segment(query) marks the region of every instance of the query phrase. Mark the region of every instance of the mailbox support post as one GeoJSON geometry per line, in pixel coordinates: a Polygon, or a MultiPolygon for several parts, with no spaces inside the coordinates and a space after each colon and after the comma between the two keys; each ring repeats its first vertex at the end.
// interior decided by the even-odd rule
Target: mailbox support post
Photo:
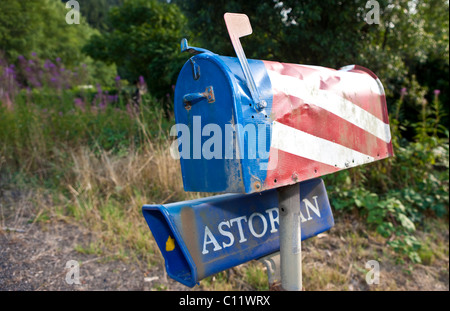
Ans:
{"type": "Polygon", "coordinates": [[[302,291],[302,269],[301,246],[301,227],[299,201],[300,203],[300,190],[298,184],[295,184],[278,188],[279,212],[279,227],[280,249],[280,261],[281,283],[282,289],[290,291],[302,291]]]}

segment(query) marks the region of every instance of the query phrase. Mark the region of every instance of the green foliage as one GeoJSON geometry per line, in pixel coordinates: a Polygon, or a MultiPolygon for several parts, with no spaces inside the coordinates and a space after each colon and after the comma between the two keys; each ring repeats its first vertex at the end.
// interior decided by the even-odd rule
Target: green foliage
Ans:
{"type": "MultiPolygon", "coordinates": [[[[92,150],[98,153],[105,151],[115,154],[125,154],[131,146],[138,148],[145,143],[143,129],[150,134],[168,132],[169,123],[160,125],[150,122],[143,127],[139,119],[153,120],[163,112],[159,110],[146,108],[139,111],[135,110],[129,105],[121,100],[115,104],[103,105],[94,100],[86,100],[87,104],[78,107],[74,104],[81,94],[77,91],[66,90],[60,94],[47,89],[42,90],[34,90],[30,93],[23,91],[16,96],[13,108],[8,108],[0,104],[0,154],[11,171],[22,170],[26,167],[27,171],[38,172],[39,177],[56,178],[59,174],[58,163],[64,168],[66,157],[63,150],[87,145],[92,150]],[[53,164],[47,159],[55,159],[53,164]],[[159,126],[166,126],[162,130],[159,126]]],[[[154,99],[146,95],[143,100],[143,105],[152,106],[154,99]]],[[[98,94],[84,92],[83,96],[85,100],[93,97],[98,94]]]]}
{"type": "MultiPolygon", "coordinates": [[[[97,29],[101,31],[108,29],[107,20],[108,11],[111,7],[121,5],[123,1],[121,0],[78,0],[80,7],[80,13],[86,20],[90,26],[97,29]]],[[[69,0],[62,0],[63,4],[69,0]]]]}
{"type": "MultiPolygon", "coordinates": [[[[431,90],[438,89],[442,91],[441,101],[448,103],[449,85],[448,87],[449,64],[449,6],[448,1],[440,0],[434,0],[413,2],[405,0],[396,0],[394,1],[379,1],[381,25],[373,25],[369,27],[369,32],[366,38],[364,47],[355,62],[369,68],[376,73],[383,83],[388,97],[388,103],[397,100],[400,96],[400,90],[405,86],[409,91],[404,98],[404,104],[406,108],[404,112],[404,117],[413,122],[420,121],[421,101],[425,94],[428,101],[432,100],[431,90]]],[[[448,119],[445,115],[441,123],[448,123],[448,119]]],[[[444,109],[448,115],[448,105],[444,105],[444,109]]],[[[406,135],[413,133],[411,129],[406,135]]]]}
{"type": "MultiPolygon", "coordinates": [[[[419,254],[421,244],[415,236],[416,227],[422,223],[425,217],[432,215],[438,217],[448,217],[449,209],[449,155],[448,130],[442,127],[439,122],[443,112],[437,94],[431,108],[423,99],[423,106],[422,119],[412,125],[416,132],[414,142],[401,139],[402,124],[391,115],[391,127],[395,156],[387,160],[324,177],[330,194],[333,199],[332,204],[337,210],[352,211],[356,207],[362,217],[384,237],[389,239],[388,245],[392,247],[400,256],[400,262],[403,255],[416,263],[421,261],[419,254]],[[439,138],[442,134],[447,138],[439,138]]],[[[400,114],[403,100],[399,100],[396,105],[396,114],[400,114]]]]}
{"type": "Polygon", "coordinates": [[[82,18],[79,25],[70,25],[66,23],[65,17],[68,11],[60,1],[54,0],[13,0],[9,1],[0,1],[0,49],[4,51],[7,58],[11,61],[15,61],[19,55],[24,55],[29,56],[33,51],[45,59],[54,59],[60,57],[67,66],[74,66],[83,60],[85,57],[81,52],[80,48],[94,32],[82,18]]]}
{"type": "MultiPolygon", "coordinates": [[[[372,70],[380,79],[385,87],[388,103],[394,102],[400,98],[400,90],[406,86],[409,95],[404,98],[404,105],[408,108],[404,112],[405,118],[415,123],[419,120],[420,106],[416,101],[425,93],[437,89],[442,91],[441,99],[442,103],[448,103],[449,47],[449,3],[444,0],[435,0],[414,2],[407,0],[380,0],[380,24],[368,24],[363,20],[369,9],[365,8],[367,1],[363,0],[351,1],[339,1],[291,0],[279,1],[267,0],[261,1],[257,0],[239,1],[235,0],[201,1],[191,1],[175,0],[187,17],[189,28],[196,35],[191,40],[216,53],[235,56],[223,19],[224,12],[238,12],[247,14],[252,24],[253,34],[241,40],[248,57],[253,58],[324,66],[336,68],[351,64],[362,65],[372,70]]],[[[448,125],[448,119],[446,115],[441,122],[448,125]]],[[[448,114],[449,104],[442,106],[448,114]]]]}
{"type": "Polygon", "coordinates": [[[362,44],[360,30],[367,24],[357,15],[365,5],[365,1],[339,2],[331,0],[323,1],[275,1],[271,0],[259,1],[228,1],[223,0],[215,1],[174,1],[180,6],[188,18],[190,28],[196,34],[195,41],[200,42],[202,46],[220,54],[235,56],[223,19],[224,12],[237,12],[247,14],[252,24],[253,34],[242,39],[243,45],[248,57],[252,58],[311,64],[326,66],[338,66],[353,63],[362,44]]]}
{"type": "Polygon", "coordinates": [[[184,26],[185,19],[176,5],[164,3],[154,0],[149,1],[139,0],[129,0],[119,7],[113,7],[109,12],[108,20],[111,28],[102,35],[94,35],[84,49],[92,58],[116,64],[121,77],[133,82],[137,80],[139,76],[144,76],[149,89],[154,96],[161,97],[170,92],[171,88],[186,57],[180,56],[179,43],[183,37],[182,30],[184,26]]]}

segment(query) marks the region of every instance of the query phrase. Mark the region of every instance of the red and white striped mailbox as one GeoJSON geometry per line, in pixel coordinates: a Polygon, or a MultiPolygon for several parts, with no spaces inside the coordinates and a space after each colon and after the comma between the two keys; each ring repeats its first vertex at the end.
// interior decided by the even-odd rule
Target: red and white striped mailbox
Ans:
{"type": "Polygon", "coordinates": [[[238,57],[227,57],[218,55],[206,50],[188,46],[186,40],[182,40],[182,50],[196,54],[188,60],[180,72],[175,91],[175,114],[177,125],[178,143],[184,186],[186,191],[250,193],[292,184],[392,156],[393,152],[384,89],[376,75],[366,68],[354,65],[344,67],[338,70],[316,66],[257,60],[247,60],[238,39],[252,32],[248,18],[241,14],[225,14],[225,20],[238,57]]]}

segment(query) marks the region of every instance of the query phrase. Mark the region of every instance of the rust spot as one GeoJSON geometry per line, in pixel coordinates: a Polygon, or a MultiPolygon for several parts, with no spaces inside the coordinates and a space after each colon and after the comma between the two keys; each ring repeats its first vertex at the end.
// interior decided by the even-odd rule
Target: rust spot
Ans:
{"type": "Polygon", "coordinates": [[[262,190],[262,186],[260,181],[256,181],[253,183],[253,187],[257,192],[258,190],[258,192],[262,190]]]}
{"type": "Polygon", "coordinates": [[[202,263],[203,259],[201,253],[201,246],[199,245],[198,238],[199,232],[195,232],[197,227],[195,223],[196,216],[193,210],[190,206],[186,206],[181,209],[180,213],[183,239],[195,264],[197,268],[197,272],[200,280],[205,274],[204,267],[202,263]]]}

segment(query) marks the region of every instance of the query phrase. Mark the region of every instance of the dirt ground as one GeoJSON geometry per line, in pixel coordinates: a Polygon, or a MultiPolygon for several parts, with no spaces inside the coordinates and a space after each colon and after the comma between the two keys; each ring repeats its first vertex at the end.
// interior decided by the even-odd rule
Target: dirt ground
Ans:
{"type": "Polygon", "coordinates": [[[19,232],[0,232],[0,290],[27,291],[87,291],[96,290],[107,291],[124,290],[143,291],[158,288],[169,290],[188,290],[188,288],[172,280],[166,276],[163,267],[156,267],[150,270],[144,268],[136,263],[111,259],[106,256],[99,256],[81,253],[75,250],[76,246],[90,241],[94,238],[87,230],[62,222],[58,222],[44,227],[36,224],[29,225],[19,232]],[[79,278],[80,284],[75,284],[74,266],[70,264],[71,259],[79,262],[79,278]]]}
{"type": "MultiPolygon", "coordinates": [[[[165,290],[172,291],[215,289],[198,286],[191,289],[174,281],[165,274],[163,263],[150,267],[135,260],[122,261],[110,256],[87,254],[76,250],[78,245],[87,245],[96,239],[95,235],[85,228],[62,221],[32,222],[33,215],[27,215],[27,209],[10,217],[3,215],[0,230],[0,290],[5,291],[135,291],[165,290]],[[66,266],[72,259],[79,263],[79,284],[71,284],[74,278],[73,270],[74,266],[66,266]]],[[[302,244],[303,258],[303,277],[306,290],[416,290],[449,291],[448,231],[444,233],[443,239],[446,246],[446,257],[436,258],[430,265],[414,264],[396,264],[384,243],[365,235],[364,228],[353,219],[339,219],[335,217],[336,225],[328,232],[306,241],[302,244]],[[370,259],[380,260],[381,271],[380,284],[369,286],[365,280],[366,272],[364,265],[370,259]]],[[[233,278],[239,278],[239,266],[228,273],[229,282],[233,283],[233,278]]],[[[251,286],[241,285],[231,289],[249,290],[251,286]]]]}

